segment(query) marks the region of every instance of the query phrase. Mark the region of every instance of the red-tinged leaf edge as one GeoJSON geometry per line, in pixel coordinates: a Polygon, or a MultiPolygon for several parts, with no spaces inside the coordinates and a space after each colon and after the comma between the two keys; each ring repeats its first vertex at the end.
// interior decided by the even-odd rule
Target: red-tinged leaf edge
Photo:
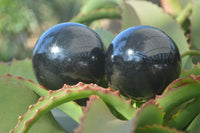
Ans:
{"type": "Polygon", "coordinates": [[[23,77],[19,76],[15,76],[9,73],[5,76],[12,78],[14,78],[10,80],[17,79],[18,79],[18,82],[22,85],[24,85],[28,87],[38,94],[40,96],[46,96],[48,94],[48,90],[42,86],[34,82],[33,80],[29,79],[24,79],[23,77]],[[24,82],[28,83],[26,84],[22,83],[24,82]],[[34,85],[34,87],[31,87],[31,85],[34,85]]]}
{"type": "MultiPolygon", "coordinates": [[[[28,80],[23,78],[19,76],[17,77],[10,74],[7,74],[7,76],[3,76],[9,78],[9,80],[11,80],[17,82],[23,86],[25,86],[32,90],[37,94],[42,97],[46,97],[44,96],[48,95],[48,89],[47,91],[44,87],[37,84],[31,80],[28,80]]],[[[61,105],[57,107],[59,109],[75,120],[75,121],[79,123],[79,118],[82,114],[82,110],[80,106],[74,102],[72,101],[61,105]]]]}
{"type": "Polygon", "coordinates": [[[190,77],[185,78],[181,78],[174,81],[166,88],[162,95],[157,95],[155,99],[159,105],[162,109],[163,112],[167,112],[165,113],[168,114],[174,109],[184,103],[196,97],[200,97],[200,76],[191,75],[190,77]]]}
{"type": "Polygon", "coordinates": [[[150,100],[143,104],[136,114],[133,119],[134,119],[132,132],[133,132],[139,127],[143,127],[147,125],[155,125],[153,124],[161,125],[163,124],[163,120],[165,113],[162,112],[160,106],[159,108],[159,104],[157,104],[155,100],[151,99],[153,100],[150,100]],[[151,107],[152,105],[153,109],[152,108],[148,109],[150,107],[151,107]],[[151,117],[154,117],[150,119],[147,119],[151,117]]]}
{"type": "Polygon", "coordinates": [[[76,85],[72,86],[66,85],[61,89],[54,91],[49,91],[48,95],[44,97],[41,97],[36,104],[32,105],[30,105],[29,109],[26,114],[22,115],[19,120],[17,125],[15,127],[10,133],[18,132],[22,132],[23,133],[27,132],[30,127],[44,114],[53,108],[64,103],[78,99],[80,99],[88,97],[92,95],[98,95],[107,105],[112,106],[120,113],[125,117],[127,117],[127,119],[129,119],[133,117],[135,113],[135,109],[132,107],[130,102],[123,99],[118,95],[118,92],[112,92],[110,88],[106,89],[93,84],[87,84],[79,83],[76,85]]]}
{"type": "Polygon", "coordinates": [[[179,78],[188,77],[192,74],[193,75],[200,76],[200,63],[197,63],[197,65],[196,63],[192,69],[182,69],[182,71],[179,77],[179,78]]]}
{"type": "MultiPolygon", "coordinates": [[[[84,109],[83,107],[83,114],[80,118],[80,123],[84,123],[84,119],[85,119],[87,113],[90,109],[91,104],[95,101],[93,100],[100,98],[98,97],[99,96],[93,95],[89,97],[89,101],[87,101],[87,105],[84,109]]],[[[75,130],[75,133],[79,133],[84,129],[84,125],[83,124],[79,124],[81,125],[75,130]]]]}
{"type": "Polygon", "coordinates": [[[135,132],[136,133],[148,133],[146,132],[151,133],[185,133],[182,131],[180,131],[174,128],[170,128],[165,126],[159,125],[153,124],[155,125],[150,126],[148,125],[144,127],[138,127],[135,132]]]}
{"type": "Polygon", "coordinates": [[[36,80],[32,66],[32,63],[30,58],[26,58],[22,60],[13,59],[12,61],[8,62],[1,62],[0,60],[0,75],[7,75],[8,73],[15,76],[20,76],[26,79],[30,79],[37,83],[37,80],[36,80]]]}
{"type": "Polygon", "coordinates": [[[126,132],[124,133],[131,132],[131,131],[133,123],[133,119],[131,120],[121,120],[116,118],[110,111],[108,107],[103,101],[102,99],[95,95],[91,95],[93,96],[90,96],[90,100],[88,102],[80,121],[81,121],[80,125],[75,131],[75,133],[94,133],[92,132],[99,133],[105,133],[103,132],[110,133],[119,133],[126,132]]]}
{"type": "Polygon", "coordinates": [[[185,107],[180,110],[174,115],[172,117],[166,124],[167,126],[176,128],[177,129],[181,130],[185,129],[194,118],[199,114],[200,110],[200,97],[198,98],[196,98],[190,102],[185,105],[185,107]]]}

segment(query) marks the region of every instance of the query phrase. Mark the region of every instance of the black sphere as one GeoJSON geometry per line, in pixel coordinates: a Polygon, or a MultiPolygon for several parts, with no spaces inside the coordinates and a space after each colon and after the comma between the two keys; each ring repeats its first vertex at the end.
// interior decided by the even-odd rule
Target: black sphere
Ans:
{"type": "Polygon", "coordinates": [[[39,39],[36,44],[33,53],[33,57],[32,61],[35,75],[39,83],[45,87],[45,88],[54,90],[61,88],[64,84],[73,85],[79,82],[90,83],[96,83],[104,77],[104,71],[105,53],[103,49],[103,45],[101,40],[99,36],[92,30],[84,25],[76,23],[62,23],[52,27],[45,32],[39,39]]]}
{"type": "Polygon", "coordinates": [[[179,76],[181,68],[181,60],[179,52],[177,46],[169,36],[160,30],[156,28],[148,26],[138,26],[129,28],[117,35],[108,48],[106,52],[105,63],[105,70],[109,83],[114,89],[118,89],[124,95],[131,98],[136,99],[148,99],[153,97],[157,94],[162,93],[165,88],[168,84],[174,80],[179,76]]]}

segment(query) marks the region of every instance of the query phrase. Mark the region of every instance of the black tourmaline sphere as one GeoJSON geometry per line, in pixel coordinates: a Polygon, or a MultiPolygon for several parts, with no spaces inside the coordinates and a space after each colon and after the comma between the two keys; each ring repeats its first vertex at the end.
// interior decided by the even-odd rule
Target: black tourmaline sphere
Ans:
{"type": "Polygon", "coordinates": [[[105,55],[102,42],[98,35],[93,31],[87,27],[81,24],[75,23],[63,23],[56,25],[49,29],[44,33],[42,35],[37,42],[34,49],[33,54],[33,66],[36,77],[39,83],[48,89],[53,89],[53,90],[61,88],[65,84],[73,85],[79,82],[90,83],[95,83],[100,80],[104,77],[104,63],[105,55]]]}
{"type": "Polygon", "coordinates": [[[169,83],[176,79],[179,76],[181,68],[181,60],[180,55],[178,49],[176,45],[170,37],[160,30],[153,27],[147,26],[135,26],[127,29],[119,34],[112,42],[106,52],[105,65],[105,69],[109,83],[113,88],[118,89],[122,94],[131,98],[140,99],[147,99],[161,93],[169,83]]]}

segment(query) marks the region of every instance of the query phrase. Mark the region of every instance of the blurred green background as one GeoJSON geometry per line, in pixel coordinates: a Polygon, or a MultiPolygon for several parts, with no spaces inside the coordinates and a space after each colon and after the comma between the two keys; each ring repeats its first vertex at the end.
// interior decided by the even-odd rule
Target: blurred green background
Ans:
{"type": "MultiPolygon", "coordinates": [[[[2,61],[7,62],[13,59],[19,59],[17,60],[23,59],[27,57],[31,58],[33,49],[36,42],[42,33],[54,25],[60,23],[69,21],[79,13],[82,6],[87,0],[0,0],[0,62],[2,61]]],[[[110,25],[106,26],[106,20],[102,24],[105,29],[111,30],[115,33],[119,30],[120,22],[115,20],[111,22],[114,27],[110,25]]],[[[147,0],[157,4],[160,5],[160,0],[147,0]]]]}
{"type": "Polygon", "coordinates": [[[13,58],[18,59],[23,59],[27,57],[31,58],[33,48],[37,40],[42,33],[50,27],[58,23],[69,21],[71,19],[76,15],[77,15],[84,0],[0,0],[0,61],[4,61],[6,62],[12,60],[13,58]]]}

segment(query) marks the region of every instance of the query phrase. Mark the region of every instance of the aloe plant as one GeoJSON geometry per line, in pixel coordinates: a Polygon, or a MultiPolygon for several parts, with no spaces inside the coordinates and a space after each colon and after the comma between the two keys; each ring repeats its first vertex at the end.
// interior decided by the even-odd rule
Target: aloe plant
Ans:
{"type": "Polygon", "coordinates": [[[156,27],[167,33],[176,43],[181,53],[182,63],[182,70],[179,78],[169,84],[162,94],[156,96],[150,100],[138,101],[124,97],[119,92],[109,88],[104,88],[95,84],[88,84],[80,83],[71,86],[66,84],[59,90],[47,90],[37,82],[33,71],[31,59],[17,60],[8,63],[0,62],[0,86],[1,90],[0,97],[0,132],[20,133],[31,132],[46,133],[51,132],[62,133],[66,132],[87,133],[133,133],[179,133],[183,132],[190,133],[195,133],[200,132],[199,124],[200,122],[200,66],[199,62],[200,48],[199,42],[200,30],[199,24],[200,20],[199,12],[200,8],[200,0],[192,0],[176,1],[170,0],[167,2],[161,0],[161,7],[146,1],[128,0],[124,1],[114,0],[87,0],[80,11],[81,12],[70,21],[85,24],[89,26],[95,25],[97,28],[95,30],[100,36],[104,44],[105,50],[111,42],[115,35],[107,30],[99,28],[98,20],[105,18],[111,19],[116,18],[121,20],[121,31],[131,26],[142,25],[148,25],[156,27]],[[55,119],[50,111],[55,108],[61,110],[67,116],[71,118],[65,124],[71,124],[78,123],[78,127],[74,130],[67,127],[63,128],[55,119]],[[73,101],[81,98],[89,98],[85,107],[80,106],[73,101]]]}

